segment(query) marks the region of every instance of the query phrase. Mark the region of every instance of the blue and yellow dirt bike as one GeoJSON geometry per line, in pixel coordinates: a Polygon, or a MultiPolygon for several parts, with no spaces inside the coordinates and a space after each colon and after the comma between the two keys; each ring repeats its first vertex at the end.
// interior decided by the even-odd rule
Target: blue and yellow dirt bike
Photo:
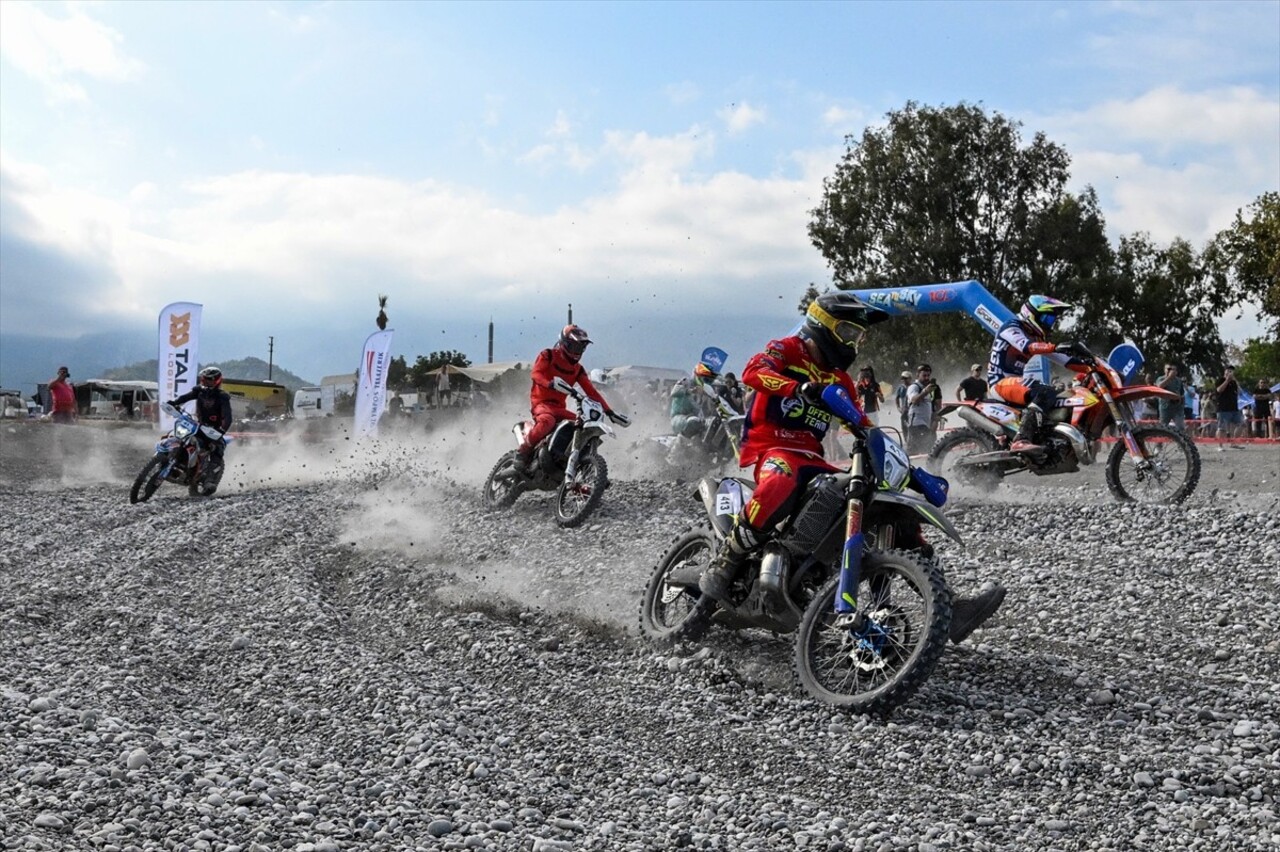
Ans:
{"type": "Polygon", "coordinates": [[[950,638],[951,594],[941,565],[921,533],[923,525],[935,526],[959,542],[959,534],[940,510],[947,497],[947,481],[912,465],[904,448],[881,429],[856,427],[857,409],[845,389],[834,385],[823,388],[822,406],[855,432],[848,471],[818,475],[807,487],[797,509],[779,524],[768,544],[754,554],[731,588],[732,605],[720,605],[702,595],[697,584],[750,496],[754,483],[740,478],[704,478],[697,489],[708,519],[678,536],[654,570],[641,604],[640,625],[645,636],[664,642],[698,639],[714,622],[733,629],[762,628],[778,633],[795,633],[793,660],[796,677],[804,690],[823,702],[861,712],[888,712],[908,699],[929,677],[950,638]]]}
{"type": "Polygon", "coordinates": [[[188,413],[166,403],[161,408],[175,420],[172,430],[161,438],[152,457],[138,474],[130,490],[130,503],[136,503],[148,501],[163,482],[187,486],[190,496],[211,496],[216,492],[223,473],[222,466],[213,462],[211,454],[198,438],[202,432],[207,442],[221,441],[225,447],[232,439],[209,426],[202,426],[188,413]]]}

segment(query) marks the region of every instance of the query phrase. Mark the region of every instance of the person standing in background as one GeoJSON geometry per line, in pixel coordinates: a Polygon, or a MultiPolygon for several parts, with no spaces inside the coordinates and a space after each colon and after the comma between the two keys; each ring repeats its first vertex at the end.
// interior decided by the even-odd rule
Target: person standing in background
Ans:
{"type": "Polygon", "coordinates": [[[873,423],[878,426],[880,422],[879,413],[881,404],[884,400],[884,396],[876,379],[872,367],[868,365],[860,368],[856,386],[859,400],[864,412],[873,423]]]}
{"type": "Polygon", "coordinates": [[[1170,425],[1179,431],[1186,431],[1183,395],[1185,391],[1184,384],[1178,375],[1176,366],[1172,364],[1164,364],[1164,375],[1156,382],[1157,386],[1165,390],[1178,394],[1178,399],[1158,398],[1158,420],[1161,425],[1170,425]]]}
{"type": "Polygon", "coordinates": [[[1235,376],[1235,367],[1228,364],[1224,370],[1223,378],[1214,390],[1217,414],[1218,451],[1223,452],[1228,439],[1234,437],[1242,421],[1239,405],[1239,386],[1235,376]]]}
{"type": "Polygon", "coordinates": [[[74,423],[78,415],[75,399],[74,387],[69,381],[69,369],[65,366],[60,366],[57,372],[57,376],[48,383],[51,400],[51,417],[54,423],[74,423]]]}
{"type": "Polygon", "coordinates": [[[929,452],[931,435],[935,409],[934,402],[937,386],[932,377],[931,365],[921,363],[917,369],[917,381],[910,385],[907,392],[908,411],[907,416],[907,450],[909,454],[915,455],[929,452]]]}
{"type": "Polygon", "coordinates": [[[963,401],[979,401],[985,398],[988,390],[987,382],[981,376],[983,368],[981,364],[973,364],[970,368],[969,376],[962,380],[956,388],[956,399],[963,401]]]}
{"type": "Polygon", "coordinates": [[[894,392],[895,404],[900,416],[901,433],[903,444],[906,442],[908,418],[908,404],[907,395],[912,375],[907,371],[903,371],[900,375],[900,381],[894,392]]]}

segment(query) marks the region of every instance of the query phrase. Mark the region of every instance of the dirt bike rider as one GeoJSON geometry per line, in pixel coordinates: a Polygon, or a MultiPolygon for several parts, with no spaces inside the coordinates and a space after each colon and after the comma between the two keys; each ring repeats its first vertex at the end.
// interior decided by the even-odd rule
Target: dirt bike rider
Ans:
{"type": "MultiPolygon", "coordinates": [[[[215,366],[209,366],[199,372],[196,387],[167,403],[178,408],[192,400],[196,401],[196,418],[200,426],[209,426],[224,435],[229,429],[233,419],[230,395],[221,389],[223,378],[222,370],[215,366]]],[[[224,441],[210,438],[202,430],[197,433],[197,439],[202,449],[209,453],[211,464],[210,478],[220,478],[223,468],[224,441]]]]}
{"type": "Polygon", "coordinates": [[[709,386],[718,391],[718,375],[713,369],[700,361],[694,368],[692,381],[687,377],[678,381],[671,390],[670,416],[672,432],[678,436],[692,439],[698,436],[709,419],[715,416],[715,405],[705,394],[705,387],[709,386]]]}
{"type": "Polygon", "coordinates": [[[570,385],[578,384],[586,395],[600,404],[611,421],[624,425],[629,424],[629,419],[613,411],[591,382],[587,372],[579,363],[586,346],[591,343],[586,331],[572,323],[563,328],[558,342],[552,347],[542,350],[537,357],[532,368],[532,383],[530,401],[533,424],[518,449],[516,468],[528,475],[534,451],[540,442],[552,432],[559,421],[576,418],[575,413],[566,407],[566,394],[555,389],[553,383],[557,376],[570,385]]]}
{"type": "Polygon", "coordinates": [[[1015,405],[1025,406],[1019,428],[1010,446],[1011,452],[1032,454],[1044,452],[1039,439],[1047,412],[1058,406],[1058,394],[1054,388],[1025,373],[1026,364],[1032,356],[1046,356],[1059,363],[1065,363],[1067,359],[1063,352],[1071,349],[1070,345],[1059,347],[1048,341],[1049,333],[1057,327],[1063,315],[1075,306],[1042,295],[1031,295],[1022,305],[1017,316],[1004,323],[997,332],[989,355],[987,381],[993,395],[1015,405]]]}
{"type": "MultiPolygon", "coordinates": [[[[849,393],[864,429],[874,426],[858,406],[854,380],[848,374],[868,327],[889,317],[847,292],[826,293],[811,302],[799,334],[770,341],[762,352],[749,359],[741,377],[744,384],[755,391],[745,419],[739,465],[755,465],[756,488],[699,583],[700,591],[719,603],[728,603],[730,587],[742,570],[749,556],[767,542],[778,522],[793,510],[807,483],[820,474],[840,470],[823,458],[823,439],[832,422],[830,413],[820,404],[821,392],[826,385],[839,384],[849,393]]],[[[999,608],[1005,590],[997,586],[971,599],[956,598],[953,605],[951,640],[959,643],[999,608]]]]}

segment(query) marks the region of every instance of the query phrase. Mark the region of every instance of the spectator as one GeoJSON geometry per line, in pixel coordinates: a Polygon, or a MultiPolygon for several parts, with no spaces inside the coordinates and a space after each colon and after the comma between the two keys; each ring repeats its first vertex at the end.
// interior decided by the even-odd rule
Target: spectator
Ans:
{"type": "Polygon", "coordinates": [[[1187,380],[1184,384],[1184,389],[1183,396],[1184,420],[1195,420],[1198,416],[1198,408],[1199,406],[1197,394],[1194,384],[1187,380]]]}
{"type": "Polygon", "coordinates": [[[1178,395],[1176,399],[1158,398],[1158,420],[1163,425],[1171,425],[1179,431],[1185,431],[1184,394],[1184,384],[1178,375],[1176,366],[1172,364],[1165,364],[1163,376],[1157,381],[1157,386],[1178,395]]]}
{"type": "Polygon", "coordinates": [[[879,413],[884,397],[871,366],[867,365],[860,368],[856,385],[859,400],[864,412],[874,425],[879,425],[879,413]]]}
{"type": "Polygon", "coordinates": [[[453,400],[449,372],[449,365],[447,364],[441,366],[437,382],[437,388],[438,406],[443,407],[447,405],[452,405],[453,400]]]}
{"type": "Polygon", "coordinates": [[[962,380],[956,388],[956,399],[964,401],[980,401],[986,397],[988,390],[987,382],[982,377],[982,364],[973,364],[970,368],[969,376],[962,380]]]}
{"type": "Polygon", "coordinates": [[[1217,414],[1218,452],[1224,451],[1226,441],[1234,436],[1242,421],[1239,405],[1239,386],[1235,376],[1234,366],[1227,364],[1221,381],[1214,390],[1217,414]]]}
{"type": "Polygon", "coordinates": [[[1252,435],[1256,438],[1266,438],[1270,437],[1269,423],[1272,400],[1272,395],[1266,379],[1259,379],[1253,394],[1255,400],[1252,427],[1252,435]]]}
{"type": "Polygon", "coordinates": [[[934,402],[937,385],[933,379],[930,364],[920,364],[917,369],[917,379],[907,389],[907,451],[911,454],[927,453],[931,445],[929,437],[933,429],[935,407],[934,402]]]}
{"type": "MultiPolygon", "coordinates": [[[[1149,397],[1140,402],[1138,408],[1138,416],[1140,420],[1155,421],[1159,419],[1159,411],[1154,397],[1149,397]]],[[[1150,386],[1155,384],[1155,378],[1152,373],[1148,372],[1143,374],[1141,384],[1150,386]]]]}
{"type": "Polygon", "coordinates": [[[745,413],[745,391],[743,386],[732,372],[724,373],[722,394],[727,403],[738,413],[745,413]]]}
{"type": "Polygon", "coordinates": [[[1208,382],[1200,392],[1201,410],[1201,420],[1206,421],[1202,425],[1202,435],[1206,437],[1212,437],[1217,434],[1216,423],[1217,408],[1213,382],[1208,382]]]}
{"type": "Polygon", "coordinates": [[[905,443],[907,432],[907,413],[908,409],[907,398],[907,394],[911,380],[911,374],[907,371],[903,371],[900,375],[900,381],[894,392],[895,404],[900,416],[901,434],[905,443]]]}
{"type": "Polygon", "coordinates": [[[74,387],[69,381],[69,369],[65,366],[60,366],[57,372],[57,376],[49,382],[48,386],[52,402],[51,409],[53,422],[60,423],[74,423],[78,415],[75,399],[74,387]]]}

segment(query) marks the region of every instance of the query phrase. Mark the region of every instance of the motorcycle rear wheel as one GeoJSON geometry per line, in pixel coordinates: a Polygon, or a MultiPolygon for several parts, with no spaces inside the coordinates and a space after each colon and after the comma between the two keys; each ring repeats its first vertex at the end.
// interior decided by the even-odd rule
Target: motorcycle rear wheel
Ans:
{"type": "Polygon", "coordinates": [[[640,628],[643,635],[656,642],[667,644],[683,641],[696,641],[706,632],[716,608],[714,602],[704,599],[697,587],[669,586],[666,579],[675,571],[698,565],[704,570],[709,566],[716,549],[716,542],[710,529],[705,526],[695,526],[677,537],[656,566],[643,595],[639,617],[640,628]]]}
{"type": "Polygon", "coordinates": [[[967,485],[983,493],[990,493],[996,489],[1002,477],[996,471],[976,466],[958,466],[957,462],[966,456],[995,451],[998,447],[996,440],[989,434],[975,429],[961,428],[944,435],[934,446],[927,460],[927,469],[955,483],[967,485]]]}
{"type": "Polygon", "coordinates": [[[489,474],[483,486],[482,501],[485,506],[492,508],[505,508],[511,506],[522,492],[522,475],[516,470],[517,451],[511,451],[501,457],[489,474]]]}
{"type": "Polygon", "coordinates": [[[797,630],[793,660],[796,679],[807,693],[822,702],[861,713],[887,714],[907,700],[926,682],[946,648],[951,618],[951,596],[938,562],[903,550],[867,553],[864,557],[856,597],[866,624],[860,632],[838,625],[834,609],[839,573],[826,584],[807,607],[797,630]]]}
{"type": "Polygon", "coordinates": [[[1122,440],[1115,442],[1107,459],[1105,474],[1107,486],[1113,495],[1121,501],[1171,505],[1183,502],[1195,491],[1201,474],[1201,460],[1194,442],[1183,432],[1163,426],[1142,426],[1133,428],[1133,436],[1150,465],[1149,469],[1141,470],[1130,462],[1127,448],[1122,440]]]}
{"type": "Polygon", "coordinates": [[[564,528],[571,528],[580,525],[600,503],[608,483],[606,461],[601,457],[593,453],[580,456],[573,478],[566,482],[562,482],[557,492],[555,517],[558,525],[564,528]]]}
{"type": "Polygon", "coordinates": [[[159,474],[160,470],[167,461],[167,455],[159,452],[149,460],[135,479],[130,490],[130,504],[148,501],[158,488],[161,482],[159,474]]]}

